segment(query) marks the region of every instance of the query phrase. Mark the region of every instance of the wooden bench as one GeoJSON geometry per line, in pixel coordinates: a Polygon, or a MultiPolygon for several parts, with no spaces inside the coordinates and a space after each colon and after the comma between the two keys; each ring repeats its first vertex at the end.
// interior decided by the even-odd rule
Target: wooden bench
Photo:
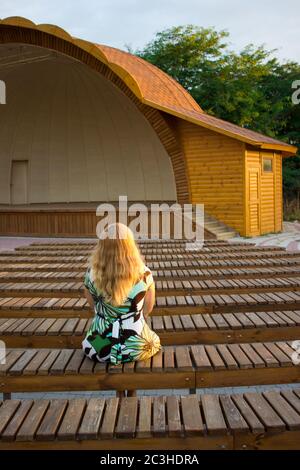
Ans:
{"type": "MultiPolygon", "coordinates": [[[[152,270],[155,280],[189,280],[187,281],[196,280],[225,279],[247,279],[272,278],[299,277],[299,266],[280,266],[275,268],[269,267],[253,267],[250,269],[237,267],[213,269],[195,269],[188,268],[176,269],[152,270]]],[[[32,281],[39,282],[52,282],[83,281],[85,270],[80,271],[62,270],[57,271],[52,268],[48,271],[44,270],[18,270],[12,271],[3,269],[0,265],[0,283],[7,283],[11,282],[15,283],[32,281]]]]}
{"type": "MultiPolygon", "coordinates": [[[[270,248],[270,247],[251,246],[247,247],[243,247],[226,245],[219,247],[196,247],[193,249],[184,245],[180,246],[176,246],[154,246],[140,247],[141,253],[145,255],[154,254],[160,254],[162,255],[175,253],[176,254],[194,253],[203,254],[216,254],[220,255],[241,253],[246,255],[249,253],[259,253],[263,254],[270,253],[279,253],[283,254],[287,252],[283,248],[277,247],[270,248]]],[[[26,246],[24,247],[16,247],[15,253],[25,255],[43,256],[44,255],[54,256],[66,254],[68,256],[79,256],[83,255],[88,256],[94,247],[78,247],[72,248],[70,245],[69,247],[59,246],[53,248],[42,246],[38,247],[26,246]]],[[[11,252],[5,250],[3,253],[7,255],[11,252]]]]}
{"type": "MultiPolygon", "coordinates": [[[[300,291],[300,276],[296,277],[261,277],[258,279],[241,279],[237,278],[231,279],[186,280],[172,280],[156,281],[156,296],[173,295],[192,295],[235,294],[263,293],[272,290],[272,292],[279,292],[292,291],[296,292],[300,291]]],[[[33,297],[34,296],[46,297],[50,295],[57,297],[64,297],[66,296],[79,298],[83,296],[83,280],[67,282],[59,280],[56,282],[14,282],[0,283],[0,294],[2,297],[11,296],[33,297]]]]}
{"type": "MultiPolygon", "coordinates": [[[[299,252],[273,251],[269,250],[261,251],[263,250],[239,251],[240,250],[226,252],[226,250],[196,251],[189,251],[182,249],[170,249],[166,250],[157,250],[153,249],[145,251],[142,253],[147,261],[159,261],[163,258],[165,260],[172,260],[181,259],[188,260],[192,259],[205,260],[214,260],[253,259],[258,258],[262,259],[267,258],[278,258],[291,259],[295,258],[299,259],[299,252]]],[[[0,254],[0,263],[13,262],[29,262],[35,259],[51,262],[69,262],[87,260],[90,255],[91,251],[74,251],[56,250],[52,251],[46,250],[20,251],[2,251],[0,254]]]]}
{"type": "MultiPolygon", "coordinates": [[[[272,273],[273,271],[280,272],[289,269],[293,272],[299,273],[300,261],[300,256],[297,258],[287,260],[283,258],[277,259],[271,259],[237,260],[220,261],[198,260],[183,260],[161,261],[148,262],[147,264],[152,271],[162,276],[169,276],[173,271],[178,272],[188,272],[195,271],[201,273],[207,273],[208,276],[213,275],[218,275],[218,272],[229,271],[238,272],[246,270],[250,273],[259,269],[272,273]]],[[[0,270],[3,272],[12,272],[23,273],[25,277],[29,273],[49,272],[55,270],[56,273],[65,272],[70,272],[82,275],[86,270],[88,265],[87,261],[68,263],[59,262],[55,263],[35,262],[30,261],[28,262],[0,263],[0,270]]]]}
{"type": "MultiPolygon", "coordinates": [[[[156,302],[151,316],[162,315],[169,315],[207,313],[225,313],[255,311],[300,310],[300,292],[289,291],[281,292],[268,292],[262,293],[236,294],[204,295],[160,296],[156,298],[156,302]]],[[[34,297],[13,297],[3,297],[0,301],[0,317],[25,317],[29,316],[40,317],[57,317],[61,316],[72,317],[89,318],[93,315],[85,298],[69,297],[36,296],[34,297]]]]}
{"type": "Polygon", "coordinates": [[[148,360],[114,366],[103,363],[96,363],[85,357],[81,349],[7,349],[6,363],[0,366],[0,392],[8,394],[13,392],[91,390],[156,389],[180,389],[184,388],[191,389],[207,387],[217,387],[272,384],[300,382],[300,366],[294,365],[292,359],[293,349],[290,342],[282,341],[280,342],[205,345],[164,346],[161,351],[152,358],[148,360]]]}
{"type": "Polygon", "coordinates": [[[26,449],[76,449],[113,450],[142,449],[147,450],[200,449],[300,449],[300,394],[299,389],[279,392],[275,391],[229,395],[209,394],[180,396],[163,396],[132,398],[94,398],[87,400],[82,398],[66,400],[11,400],[0,403],[0,450],[9,449],[17,450],[26,449]]]}
{"type": "MultiPolygon", "coordinates": [[[[245,312],[214,314],[179,315],[169,316],[155,316],[147,319],[149,326],[159,334],[162,345],[168,345],[232,343],[263,341],[270,341],[293,340],[300,338],[300,310],[296,311],[259,312],[245,312]]],[[[90,326],[92,320],[78,317],[64,318],[29,317],[25,318],[0,318],[0,340],[5,341],[7,347],[15,348],[19,347],[38,348],[80,348],[83,337],[90,326]]]]}

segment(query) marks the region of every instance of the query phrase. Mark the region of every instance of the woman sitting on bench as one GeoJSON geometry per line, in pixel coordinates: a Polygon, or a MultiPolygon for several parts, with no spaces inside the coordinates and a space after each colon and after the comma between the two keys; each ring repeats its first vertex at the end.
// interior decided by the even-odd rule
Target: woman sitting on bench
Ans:
{"type": "MultiPolygon", "coordinates": [[[[93,251],[84,281],[86,297],[95,314],[93,321],[82,344],[83,350],[88,357],[95,361],[117,364],[141,360],[146,360],[157,353],[160,348],[160,339],[148,326],[145,319],[152,311],[155,300],[155,287],[151,271],[144,263],[131,231],[127,226],[118,223],[110,225],[107,230],[102,233],[96,247],[93,251]]],[[[135,396],[136,392],[128,389],[127,396],[135,396]]],[[[125,392],[119,392],[117,396],[124,396],[125,392]]]]}

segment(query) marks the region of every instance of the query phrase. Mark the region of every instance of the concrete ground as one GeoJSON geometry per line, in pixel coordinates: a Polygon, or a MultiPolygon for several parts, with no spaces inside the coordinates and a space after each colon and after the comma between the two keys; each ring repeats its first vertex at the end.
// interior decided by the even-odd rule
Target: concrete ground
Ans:
{"type": "Polygon", "coordinates": [[[252,238],[236,237],[229,240],[231,242],[245,242],[254,243],[259,246],[276,246],[285,248],[288,251],[300,251],[300,222],[283,222],[284,230],[280,233],[275,233],[252,238]]]}

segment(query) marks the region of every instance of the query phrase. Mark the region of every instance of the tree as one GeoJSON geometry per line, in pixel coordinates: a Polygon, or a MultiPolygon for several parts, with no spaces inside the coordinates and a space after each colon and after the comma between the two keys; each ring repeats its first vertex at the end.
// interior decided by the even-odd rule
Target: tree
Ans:
{"type": "MultiPolygon", "coordinates": [[[[187,89],[203,109],[209,113],[242,126],[288,142],[300,147],[300,105],[293,105],[291,98],[292,94],[292,82],[300,77],[300,64],[289,61],[281,63],[274,55],[274,51],[269,51],[263,46],[248,45],[238,53],[229,49],[229,34],[225,31],[217,31],[213,28],[204,28],[191,25],[174,27],[157,33],[153,40],[141,50],[136,50],[135,54],[157,66],[177,80],[183,87],[187,89]]],[[[293,195],[299,182],[300,172],[300,158],[284,159],[284,189],[288,198],[293,195]]]]}

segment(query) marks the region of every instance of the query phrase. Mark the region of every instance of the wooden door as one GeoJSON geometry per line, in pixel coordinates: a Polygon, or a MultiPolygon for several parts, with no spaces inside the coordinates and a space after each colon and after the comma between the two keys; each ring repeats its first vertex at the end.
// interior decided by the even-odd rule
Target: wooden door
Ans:
{"type": "Polygon", "coordinates": [[[249,202],[248,207],[249,215],[248,213],[249,227],[249,231],[251,234],[251,236],[260,235],[260,180],[259,167],[255,167],[257,168],[252,168],[248,170],[248,184],[249,196],[248,200],[249,202]]]}
{"type": "Polygon", "coordinates": [[[27,194],[28,192],[28,161],[25,160],[21,161],[13,160],[11,170],[11,182],[10,186],[11,198],[11,204],[27,204],[28,200],[27,194]]]}

